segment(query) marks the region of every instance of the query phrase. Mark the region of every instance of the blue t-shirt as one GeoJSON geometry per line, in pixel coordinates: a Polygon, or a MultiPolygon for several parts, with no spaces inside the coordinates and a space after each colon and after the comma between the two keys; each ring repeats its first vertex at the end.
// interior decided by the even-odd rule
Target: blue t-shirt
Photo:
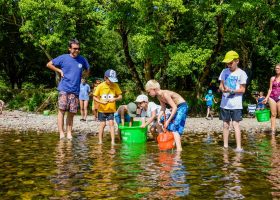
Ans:
{"type": "Polygon", "coordinates": [[[206,101],[206,105],[208,106],[212,106],[213,105],[213,101],[214,97],[212,94],[207,94],[205,97],[206,101]]]}
{"type": "Polygon", "coordinates": [[[82,84],[81,82],[80,86],[79,99],[82,100],[89,100],[89,98],[90,86],[87,84],[82,84]]]}
{"type": "Polygon", "coordinates": [[[259,97],[257,101],[258,102],[257,107],[258,108],[264,108],[265,105],[261,102],[266,98],[264,97],[259,97]]]}
{"type": "Polygon", "coordinates": [[[52,60],[52,62],[56,67],[60,67],[63,72],[64,76],[61,80],[58,86],[58,91],[63,91],[69,93],[73,93],[77,95],[79,95],[82,73],[83,69],[89,70],[89,64],[87,60],[83,57],[79,55],[75,58],[71,57],[70,54],[64,54],[52,60]]]}

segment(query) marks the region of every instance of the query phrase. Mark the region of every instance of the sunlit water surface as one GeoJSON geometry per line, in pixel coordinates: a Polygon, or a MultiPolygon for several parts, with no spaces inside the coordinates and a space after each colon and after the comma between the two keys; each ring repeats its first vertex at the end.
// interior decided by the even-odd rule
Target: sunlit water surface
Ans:
{"type": "MultiPolygon", "coordinates": [[[[139,145],[127,145],[121,144],[111,147],[109,139],[107,136],[104,145],[97,145],[97,137],[86,135],[76,134],[73,141],[59,141],[57,135],[52,133],[37,134],[32,132],[18,134],[14,133],[0,133],[0,199],[101,199],[105,198],[112,199],[237,199],[280,199],[280,136],[274,137],[263,134],[247,134],[243,142],[243,146],[247,150],[243,153],[236,153],[231,149],[223,151],[221,137],[212,136],[211,140],[206,140],[202,137],[193,136],[188,138],[188,142],[184,143],[183,152],[179,154],[171,151],[165,152],[159,151],[156,143],[152,141],[139,145]]],[[[235,147],[234,137],[230,139],[230,146],[235,147]]]]}

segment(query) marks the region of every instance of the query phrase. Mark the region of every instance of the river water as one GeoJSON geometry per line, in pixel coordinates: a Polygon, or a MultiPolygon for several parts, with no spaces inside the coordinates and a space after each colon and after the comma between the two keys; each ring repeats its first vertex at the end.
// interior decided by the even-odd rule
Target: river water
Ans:
{"type": "MultiPolygon", "coordinates": [[[[235,153],[233,149],[223,150],[221,137],[213,136],[208,140],[194,136],[188,138],[188,142],[184,143],[182,153],[159,151],[156,142],[150,141],[144,144],[132,145],[118,144],[111,148],[110,138],[106,137],[104,145],[98,145],[97,137],[88,135],[76,134],[72,141],[59,141],[57,135],[53,133],[45,133],[41,134],[33,132],[16,133],[12,132],[7,133],[1,132],[0,137],[0,199],[140,199],[267,199],[280,199],[280,137],[261,134],[253,134],[247,133],[246,139],[243,139],[243,146],[246,151],[242,153],[235,153]]],[[[234,147],[235,143],[234,138],[230,138],[230,146],[234,147]]]]}

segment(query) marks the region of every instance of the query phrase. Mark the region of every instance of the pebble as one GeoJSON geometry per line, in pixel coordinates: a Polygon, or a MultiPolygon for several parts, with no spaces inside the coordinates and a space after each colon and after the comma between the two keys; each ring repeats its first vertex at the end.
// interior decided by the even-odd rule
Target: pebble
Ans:
{"type": "MultiPolygon", "coordinates": [[[[27,131],[32,130],[38,132],[57,132],[57,115],[53,114],[45,117],[42,113],[34,113],[26,112],[15,110],[11,111],[5,110],[0,117],[0,130],[6,131],[8,130],[23,131],[27,131]]],[[[212,134],[222,134],[222,129],[223,123],[217,117],[212,120],[208,120],[204,118],[187,118],[185,129],[185,134],[182,136],[191,135],[204,135],[210,132],[212,134]]],[[[99,126],[99,122],[93,120],[93,115],[88,116],[87,122],[80,121],[81,117],[78,115],[74,117],[73,133],[83,133],[97,135],[99,126]]],[[[244,118],[240,123],[240,127],[242,132],[257,133],[270,131],[270,122],[257,122],[256,118],[244,118]]],[[[107,125],[104,131],[109,131],[109,127],[107,125]]],[[[231,124],[231,128],[233,132],[233,128],[231,124]]]]}

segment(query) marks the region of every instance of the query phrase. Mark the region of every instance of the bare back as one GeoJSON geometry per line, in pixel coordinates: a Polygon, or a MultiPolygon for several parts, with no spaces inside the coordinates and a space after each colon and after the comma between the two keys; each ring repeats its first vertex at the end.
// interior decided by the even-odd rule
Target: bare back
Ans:
{"type": "Polygon", "coordinates": [[[123,105],[119,106],[119,107],[116,112],[120,115],[123,115],[127,113],[127,106],[126,105],[123,105]]]}
{"type": "Polygon", "coordinates": [[[180,104],[185,102],[184,98],[182,96],[175,92],[168,90],[161,90],[159,95],[157,96],[160,102],[162,102],[166,104],[168,104],[172,106],[170,101],[170,97],[171,99],[175,104],[177,107],[180,104]]]}

